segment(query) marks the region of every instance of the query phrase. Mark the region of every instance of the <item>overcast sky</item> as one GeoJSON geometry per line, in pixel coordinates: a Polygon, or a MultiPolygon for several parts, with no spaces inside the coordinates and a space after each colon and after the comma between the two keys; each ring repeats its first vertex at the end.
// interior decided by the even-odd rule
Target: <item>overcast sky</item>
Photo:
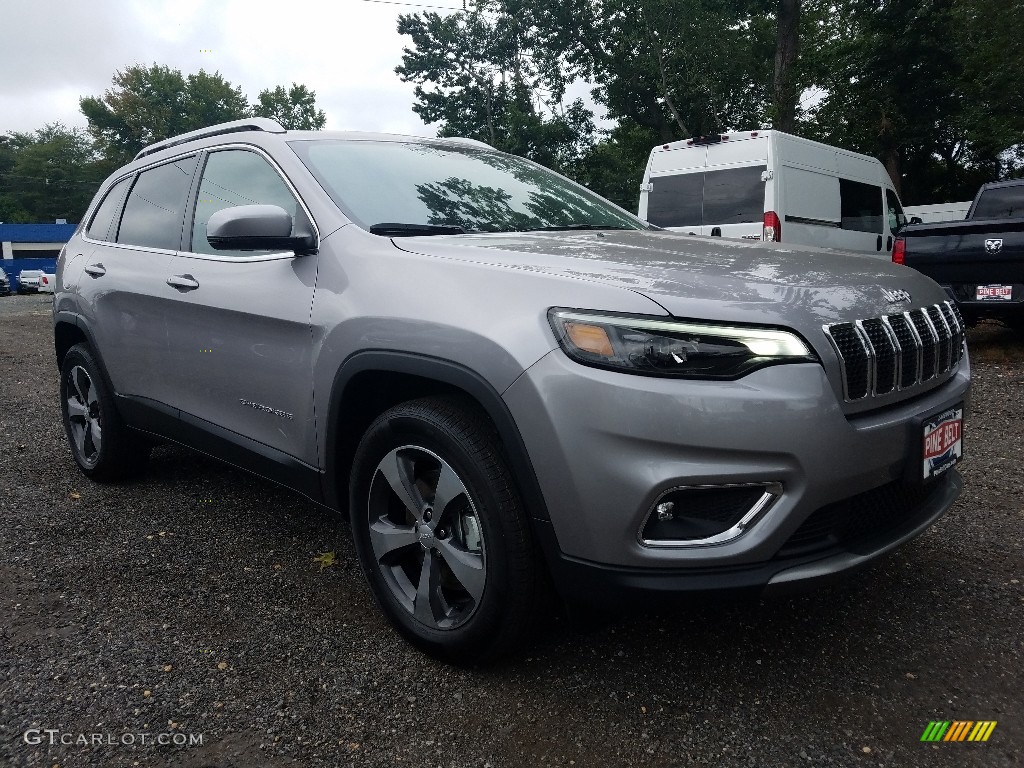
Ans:
{"type": "MultiPolygon", "coordinates": [[[[327,128],[435,135],[436,129],[424,125],[412,110],[413,85],[402,83],[393,71],[410,39],[396,33],[397,15],[425,9],[402,4],[351,0],[149,0],[0,0],[0,132],[31,131],[53,121],[85,126],[77,101],[83,95],[103,95],[116,71],[132,65],[157,63],[179,69],[186,75],[200,70],[217,71],[254,102],[260,89],[297,82],[315,90],[318,106],[327,113],[327,128]]],[[[427,5],[461,8],[461,0],[419,0],[427,5]]]]}

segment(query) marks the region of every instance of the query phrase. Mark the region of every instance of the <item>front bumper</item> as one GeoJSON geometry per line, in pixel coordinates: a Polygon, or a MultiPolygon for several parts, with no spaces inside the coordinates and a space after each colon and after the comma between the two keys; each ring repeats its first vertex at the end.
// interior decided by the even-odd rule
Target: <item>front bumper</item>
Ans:
{"type": "Polygon", "coordinates": [[[803,591],[834,582],[864,567],[877,558],[889,553],[921,534],[941,517],[952,505],[962,491],[962,479],[955,470],[945,475],[933,498],[913,515],[878,535],[853,543],[810,554],[774,558],[768,562],[731,566],[676,568],[636,568],[609,566],[565,555],[559,548],[550,523],[536,521],[535,530],[542,545],[554,581],[560,594],[569,601],[606,610],[611,606],[664,605],[675,597],[721,592],[745,592],[757,596],[774,596],[803,591]]]}
{"type": "Polygon", "coordinates": [[[966,356],[950,379],[909,400],[855,416],[845,414],[821,366],[814,364],[778,365],[732,382],[684,381],[634,376],[579,366],[556,349],[529,370],[504,394],[530,455],[544,495],[549,518],[536,526],[557,582],[590,594],[599,583],[612,592],[626,587],[658,592],[750,587],[780,589],[797,582],[815,581],[856,568],[919,534],[950,508],[961,489],[960,477],[951,472],[899,508],[899,514],[859,536],[844,540],[820,539],[818,548],[794,546],[814,520],[847,500],[868,499],[864,494],[901,491],[921,450],[920,418],[968,400],[969,364],[966,356]],[[726,484],[778,483],[783,494],[754,525],[732,541],[711,546],[650,547],[637,536],[655,501],[669,488],[726,484]]]}

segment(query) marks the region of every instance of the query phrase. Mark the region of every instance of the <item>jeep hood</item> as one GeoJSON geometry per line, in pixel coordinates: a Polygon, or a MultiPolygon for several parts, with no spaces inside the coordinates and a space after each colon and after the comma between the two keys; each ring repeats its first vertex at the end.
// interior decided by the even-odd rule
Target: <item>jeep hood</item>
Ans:
{"type": "MultiPolygon", "coordinates": [[[[557,277],[617,286],[645,295],[674,317],[787,326],[809,333],[827,323],[872,317],[943,301],[947,297],[938,285],[916,271],[879,258],[830,250],[682,235],[669,232],[629,231],[602,231],[443,236],[394,239],[395,245],[404,250],[434,257],[475,262],[494,267],[532,271],[557,277]],[[892,301],[892,291],[909,291],[911,301],[892,301]]],[[[577,299],[587,294],[566,292],[566,307],[611,310],[615,307],[589,307],[577,299]]]]}

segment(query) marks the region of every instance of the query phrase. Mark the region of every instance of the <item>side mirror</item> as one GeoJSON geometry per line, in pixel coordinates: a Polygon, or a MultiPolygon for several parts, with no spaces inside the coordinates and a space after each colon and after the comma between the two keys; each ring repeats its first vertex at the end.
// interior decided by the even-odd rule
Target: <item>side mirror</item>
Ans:
{"type": "Polygon", "coordinates": [[[213,214],[207,224],[207,239],[215,250],[257,250],[278,251],[293,250],[297,255],[316,252],[316,237],[304,217],[293,226],[292,217],[283,208],[273,205],[247,205],[225,208],[213,214]]]}
{"type": "Polygon", "coordinates": [[[923,219],[917,216],[914,216],[909,219],[909,224],[919,224],[923,223],[923,219]]]}

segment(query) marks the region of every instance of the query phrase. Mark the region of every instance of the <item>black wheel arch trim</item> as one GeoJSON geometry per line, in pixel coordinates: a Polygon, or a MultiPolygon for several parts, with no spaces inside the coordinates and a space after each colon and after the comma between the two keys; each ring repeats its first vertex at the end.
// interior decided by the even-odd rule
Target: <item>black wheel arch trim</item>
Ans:
{"type": "Polygon", "coordinates": [[[117,401],[117,393],[110,378],[101,352],[87,320],[79,314],[66,310],[58,310],[54,317],[54,349],[56,362],[59,371],[63,362],[57,353],[57,346],[56,329],[57,325],[63,323],[75,326],[85,338],[91,353],[99,368],[100,373],[108,391],[115,396],[114,400],[117,401]]]}
{"type": "Polygon", "coordinates": [[[530,517],[539,520],[549,520],[547,506],[525,444],[513,417],[501,395],[479,374],[466,366],[444,359],[414,353],[385,350],[368,350],[355,353],[345,360],[335,375],[330,396],[326,425],[324,486],[323,493],[330,507],[342,509],[344,500],[339,498],[337,478],[331,468],[336,467],[339,460],[338,449],[342,435],[340,421],[347,388],[359,374],[374,372],[410,375],[440,383],[461,390],[471,397],[482,407],[496,427],[516,482],[530,517]]]}

